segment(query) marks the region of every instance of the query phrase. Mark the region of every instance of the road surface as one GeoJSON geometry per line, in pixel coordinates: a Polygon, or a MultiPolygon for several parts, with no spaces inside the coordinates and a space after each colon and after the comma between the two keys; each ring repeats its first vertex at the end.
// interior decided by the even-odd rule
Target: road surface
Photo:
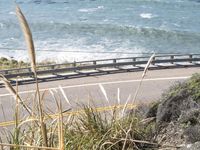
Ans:
{"type": "MultiPolygon", "coordinates": [[[[119,104],[124,104],[129,96],[131,96],[129,103],[133,98],[134,94],[139,84],[143,72],[127,72],[125,73],[111,74],[99,76],[92,76],[80,78],[68,79],[56,81],[48,82],[43,82],[39,84],[41,93],[45,93],[44,100],[44,106],[47,111],[52,113],[56,111],[56,105],[50,90],[54,93],[57,99],[61,99],[63,106],[63,110],[71,108],[76,108],[83,104],[93,104],[96,106],[106,106],[121,103],[119,104]],[[107,98],[101,89],[103,87],[106,92],[107,98]],[[60,86],[63,90],[66,96],[64,96],[59,87],[60,86]],[[67,102],[69,100],[70,104],[67,102]]],[[[136,99],[136,103],[147,103],[158,100],[163,92],[178,81],[183,81],[190,77],[193,73],[200,73],[200,68],[196,67],[194,68],[188,68],[170,69],[156,70],[148,71],[148,72],[143,81],[138,95],[136,99]]],[[[1,88],[0,91],[0,122],[8,121],[13,119],[15,103],[15,100],[11,94],[5,88],[1,88]]],[[[18,88],[20,95],[26,103],[30,105],[34,98],[35,88],[35,84],[28,84],[26,85],[20,85],[18,88]]]]}

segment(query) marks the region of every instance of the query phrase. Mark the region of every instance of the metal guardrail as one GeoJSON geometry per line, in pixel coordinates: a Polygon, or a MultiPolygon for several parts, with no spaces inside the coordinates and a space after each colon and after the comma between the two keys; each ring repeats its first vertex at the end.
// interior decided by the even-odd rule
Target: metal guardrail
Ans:
{"type": "MultiPolygon", "coordinates": [[[[96,70],[104,68],[119,68],[125,66],[133,66],[142,65],[146,64],[150,56],[146,56],[144,57],[128,57],[124,58],[106,59],[95,60],[87,61],[83,61],[75,62],[60,64],[43,65],[37,67],[38,71],[37,70],[38,75],[46,75],[53,74],[55,75],[61,73],[72,72],[76,72],[84,70],[92,70],[90,69],[96,70]]],[[[174,64],[174,65],[178,63],[189,63],[194,65],[198,65],[199,62],[200,64],[200,54],[188,54],[180,55],[177,54],[173,55],[157,55],[155,56],[153,62],[152,60],[152,65],[159,66],[163,64],[174,64]]],[[[9,79],[19,77],[17,76],[24,77],[32,77],[33,75],[30,68],[20,68],[18,69],[14,69],[0,70],[0,74],[2,74],[7,78],[9,79]]]]}

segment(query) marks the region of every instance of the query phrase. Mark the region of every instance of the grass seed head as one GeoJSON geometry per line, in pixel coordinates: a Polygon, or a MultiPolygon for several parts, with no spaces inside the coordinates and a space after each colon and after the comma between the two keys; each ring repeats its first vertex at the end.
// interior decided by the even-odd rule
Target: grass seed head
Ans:
{"type": "Polygon", "coordinates": [[[16,6],[16,14],[18,18],[20,25],[24,35],[25,40],[28,50],[29,55],[31,62],[31,68],[34,73],[36,72],[36,60],[35,51],[34,44],[31,31],[29,27],[28,23],[20,8],[18,7],[20,6],[16,6]]]}

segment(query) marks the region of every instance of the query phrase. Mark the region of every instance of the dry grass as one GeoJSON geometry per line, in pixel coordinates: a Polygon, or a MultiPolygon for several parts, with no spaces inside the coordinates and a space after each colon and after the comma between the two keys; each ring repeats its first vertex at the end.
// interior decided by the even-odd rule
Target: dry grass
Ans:
{"type": "Polygon", "coordinates": [[[133,97],[132,103],[134,103],[137,97],[142,84],[143,80],[145,77],[149,68],[149,67],[155,56],[155,53],[153,54],[152,55],[149,59],[145,67],[141,78],[138,86],[135,92],[134,99],[133,97]]]}
{"type": "Polygon", "coordinates": [[[17,101],[18,99],[26,111],[30,114],[31,114],[31,110],[30,109],[23,101],[16,90],[15,90],[8,80],[2,75],[0,73],[0,79],[3,83],[8,91],[9,91],[12,96],[13,94],[13,96],[16,100],[17,101]]]}
{"type": "Polygon", "coordinates": [[[25,17],[22,12],[20,8],[17,5],[16,8],[16,13],[21,26],[22,31],[24,35],[27,46],[28,52],[31,62],[31,67],[32,71],[34,74],[36,82],[36,87],[38,104],[37,105],[39,109],[39,116],[41,132],[43,139],[43,146],[47,147],[48,145],[47,137],[46,124],[44,122],[44,118],[42,106],[40,93],[39,88],[39,84],[37,78],[37,73],[36,58],[34,44],[31,31],[25,17]]]}
{"type": "Polygon", "coordinates": [[[18,7],[20,6],[16,6],[16,13],[20,24],[23,32],[24,36],[28,51],[29,56],[31,60],[31,67],[33,72],[36,73],[36,62],[35,51],[34,44],[31,31],[29,27],[28,23],[20,8],[18,7]]]}

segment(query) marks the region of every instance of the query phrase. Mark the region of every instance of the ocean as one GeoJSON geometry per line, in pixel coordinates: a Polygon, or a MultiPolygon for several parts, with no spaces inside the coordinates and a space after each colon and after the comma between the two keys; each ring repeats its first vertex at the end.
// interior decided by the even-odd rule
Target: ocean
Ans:
{"type": "MultiPolygon", "coordinates": [[[[120,57],[140,56],[150,53],[200,53],[200,0],[16,0],[16,3],[20,6],[30,25],[34,39],[38,61],[54,61],[59,62],[98,59],[120,57]]],[[[0,0],[0,56],[13,58],[26,61],[28,60],[27,50],[19,24],[15,14],[15,5],[14,1],[6,0],[0,0]]]]}

